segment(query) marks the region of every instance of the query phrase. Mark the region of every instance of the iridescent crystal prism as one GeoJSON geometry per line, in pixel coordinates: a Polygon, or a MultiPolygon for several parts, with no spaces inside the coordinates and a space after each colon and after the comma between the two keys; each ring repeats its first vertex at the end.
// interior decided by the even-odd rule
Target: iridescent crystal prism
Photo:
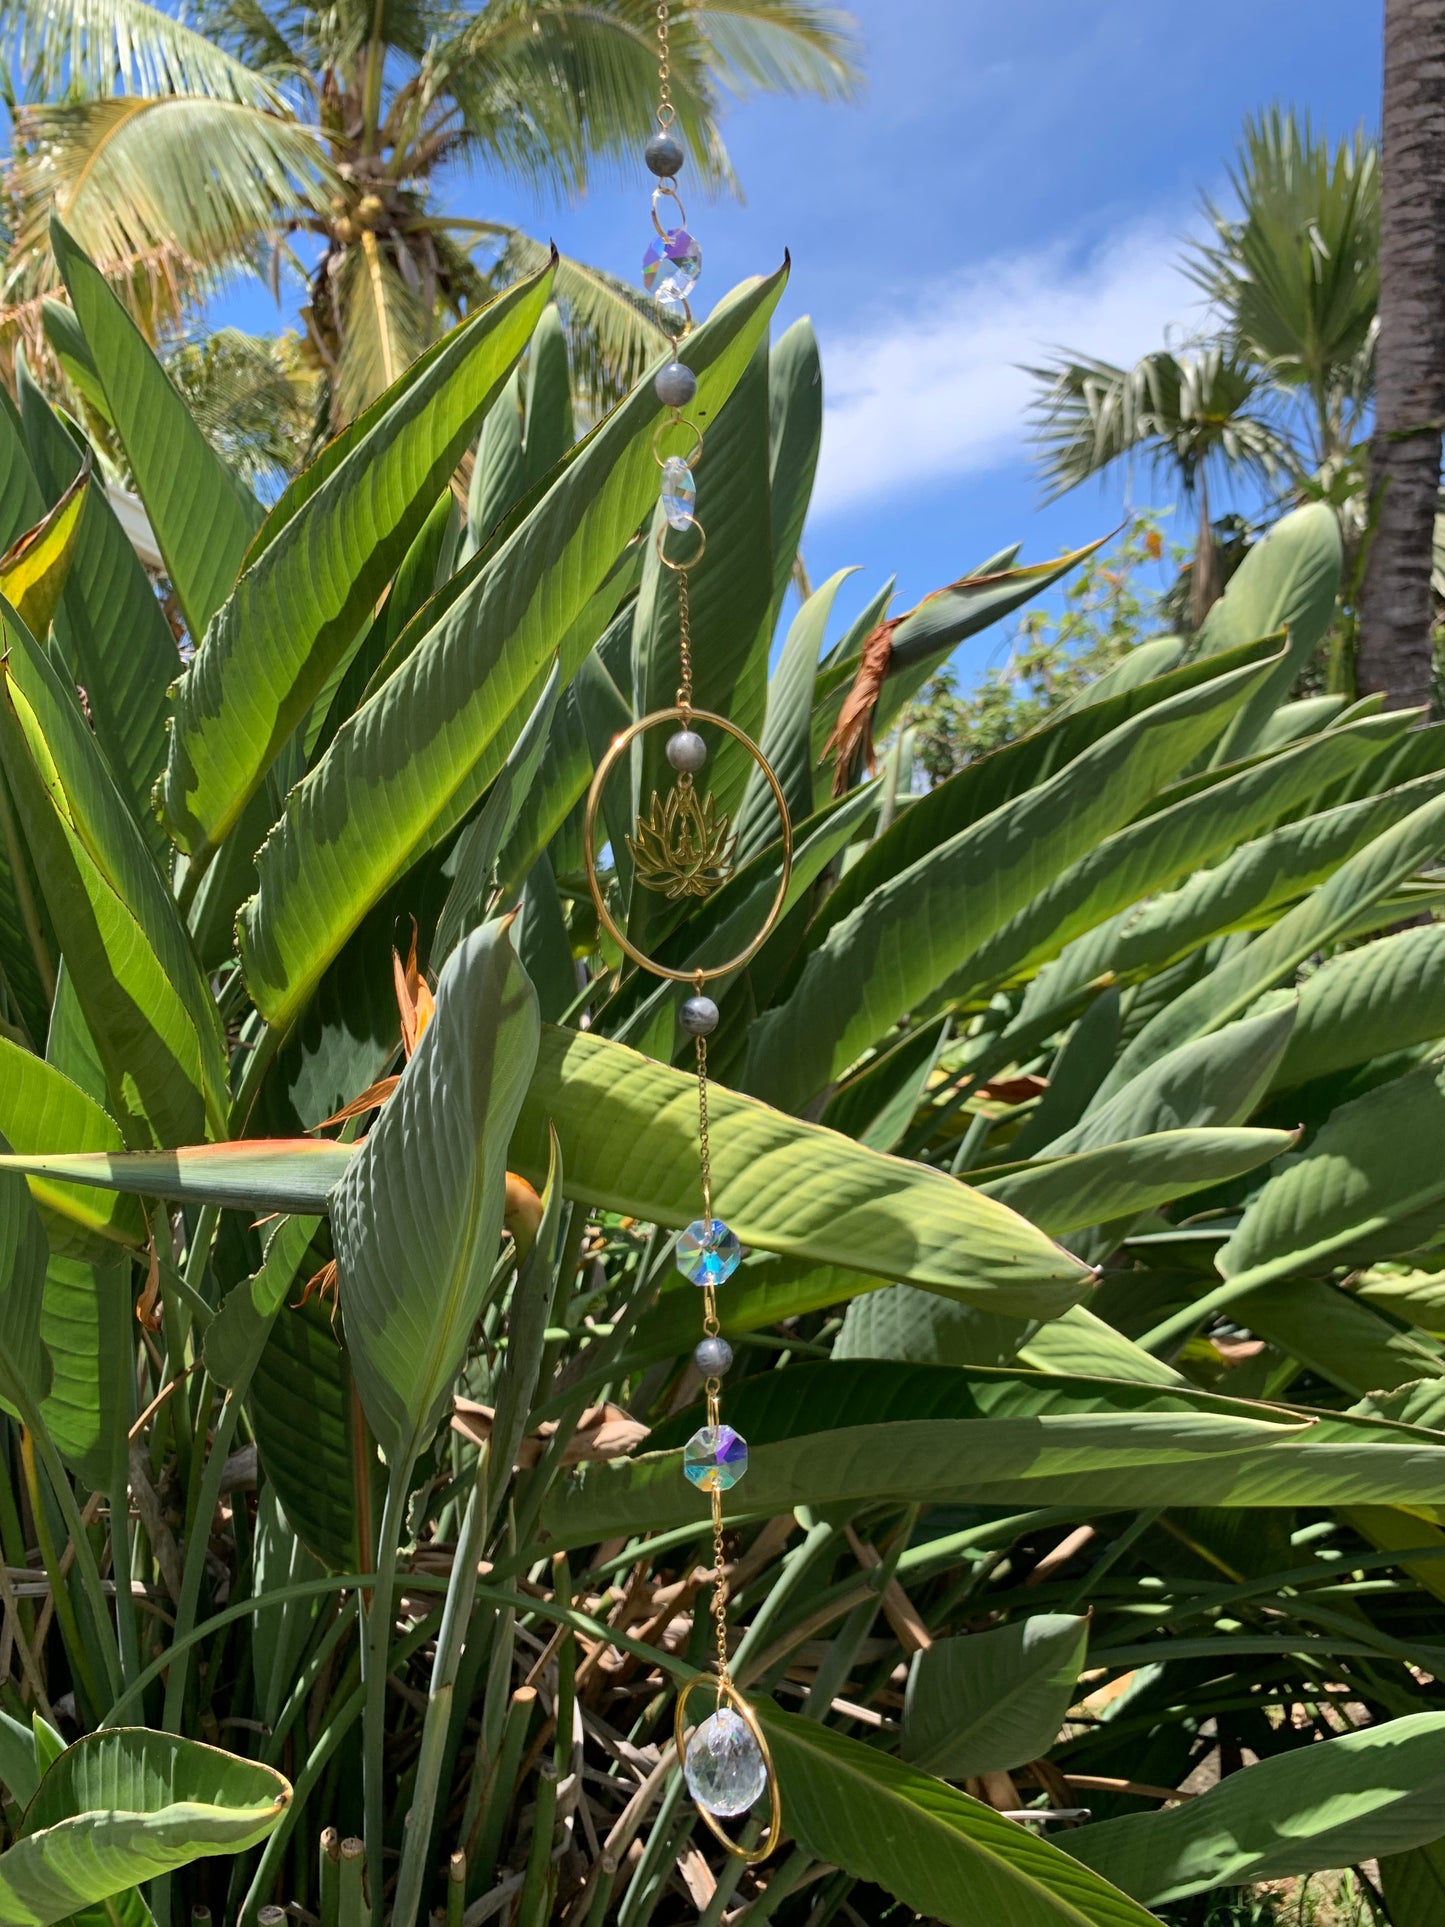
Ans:
{"type": "Polygon", "coordinates": [[[684,1775],[690,1793],[699,1805],[716,1816],[730,1817],[745,1813],[761,1795],[767,1785],[767,1772],[762,1753],[748,1724],[730,1705],[723,1705],[695,1730],[685,1749],[684,1775]]]}
{"type": "Polygon", "coordinates": [[[693,1283],[700,1286],[716,1286],[725,1282],[736,1271],[741,1259],[741,1246],[736,1234],[721,1220],[713,1217],[707,1221],[695,1221],[678,1235],[675,1256],[677,1269],[693,1283]]]}
{"type": "Polygon", "coordinates": [[[678,227],[655,237],[643,256],[643,283],[647,290],[659,298],[666,297],[679,301],[685,300],[696,286],[701,270],[701,252],[698,242],[684,227],[678,227]]]}
{"type": "Polygon", "coordinates": [[[683,1469],[688,1480],[702,1491],[724,1491],[732,1488],[745,1476],[748,1464],[748,1450],[745,1440],[727,1424],[704,1425],[687,1442],[684,1448],[683,1469]]]}
{"type": "Polygon", "coordinates": [[[661,502],[668,525],[675,530],[685,530],[693,524],[696,498],[696,485],[691,469],[680,456],[670,456],[663,462],[661,474],[661,502]]]}

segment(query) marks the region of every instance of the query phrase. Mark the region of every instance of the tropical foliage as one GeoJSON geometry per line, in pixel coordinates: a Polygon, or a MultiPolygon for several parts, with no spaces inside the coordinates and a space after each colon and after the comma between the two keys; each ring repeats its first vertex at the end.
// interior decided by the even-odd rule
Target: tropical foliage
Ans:
{"type": "MultiPolygon", "coordinates": [[[[447,169],[473,168],[559,196],[581,194],[601,161],[638,149],[652,121],[658,86],[657,13],[650,0],[482,0],[461,9],[426,0],[317,7],[211,0],[194,26],[142,0],[64,0],[38,8],[21,2],[0,7],[19,102],[7,188],[12,211],[3,321],[35,351],[59,276],[45,228],[55,208],[154,340],[238,271],[297,271],[307,284],[304,346],[333,431],[357,415],[444,329],[508,282],[545,264],[549,250],[510,223],[461,217],[448,209],[440,186],[447,169]]],[[[692,0],[673,9],[669,62],[671,93],[697,191],[734,184],[718,125],[721,97],[758,89],[840,96],[856,81],[852,24],[838,9],[801,0],[692,0]]],[[[633,292],[597,269],[566,259],[556,273],[589,394],[611,396],[623,390],[662,343],[655,320],[633,292]]]]}
{"type": "MultiPolygon", "coordinates": [[[[550,268],[519,282],[437,343],[263,513],[207,442],[97,268],[57,231],[77,344],[145,502],[194,652],[187,667],[68,425],[29,382],[0,414],[5,555],[0,1092],[0,1696],[0,1914],[17,1922],[325,1921],[603,1922],[924,1918],[997,1927],[1121,1927],[1201,1917],[1220,1890],[1373,1862],[1395,1927],[1438,1919],[1445,1749],[1439,1614],[1445,1445],[1441,1176],[1445,735],[1369,704],[1287,699],[1335,604],[1342,545],[1327,507],[1299,509],[1249,554],[1195,643],[1147,642],[1024,737],[917,794],[902,759],[846,780],[951,650],[1067,572],[993,556],[898,618],[885,588],[837,634],[835,576],[791,615],[769,674],[819,442],[820,370],[806,323],[768,343],[781,275],[740,287],[684,345],[711,428],[698,498],[709,541],[691,590],[698,699],[762,738],[799,826],[785,918],[721,992],[712,1123],[713,1198],[751,1253],[721,1302],[737,1363],[726,1398],[752,1463],[725,1503],[733,1669],[761,1708],[781,1783],[788,1843],[771,1866],[710,1862],[669,1751],[674,1691],[708,1655],[709,1521],[678,1465],[697,1416],[697,1296],[671,1265],[672,1234],[697,1211],[696,1094],[672,988],[627,973],[599,930],[581,875],[581,798],[621,718],[666,701],[675,678],[675,588],[657,558],[651,385],[575,444],[550,268]],[[459,517],[449,479],[474,445],[471,511],[459,517]]],[[[735,953],[779,882],[777,827],[741,756],[716,755],[712,787],[738,828],[739,871],[713,896],[670,903],[632,887],[623,832],[655,781],[648,748],[610,829],[612,914],[679,970],[735,953]]]]}

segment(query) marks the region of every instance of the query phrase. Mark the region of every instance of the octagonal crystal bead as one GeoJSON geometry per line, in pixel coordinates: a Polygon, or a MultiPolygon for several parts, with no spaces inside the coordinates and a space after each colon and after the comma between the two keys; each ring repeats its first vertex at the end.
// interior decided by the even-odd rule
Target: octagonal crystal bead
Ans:
{"type": "Polygon", "coordinates": [[[688,1441],[684,1449],[684,1472],[689,1481],[703,1491],[723,1491],[732,1488],[745,1476],[748,1463],[748,1450],[745,1440],[727,1424],[715,1426],[704,1425],[688,1441]]]}
{"type": "Polygon", "coordinates": [[[648,291],[659,298],[666,297],[678,301],[685,300],[696,286],[701,270],[701,252],[698,242],[684,227],[678,227],[654,238],[643,256],[643,283],[648,291]]]}
{"type": "Polygon", "coordinates": [[[736,1271],[741,1259],[741,1246],[736,1234],[721,1220],[712,1218],[706,1221],[695,1221],[678,1235],[675,1257],[677,1267],[690,1281],[699,1286],[719,1286],[736,1271]]]}

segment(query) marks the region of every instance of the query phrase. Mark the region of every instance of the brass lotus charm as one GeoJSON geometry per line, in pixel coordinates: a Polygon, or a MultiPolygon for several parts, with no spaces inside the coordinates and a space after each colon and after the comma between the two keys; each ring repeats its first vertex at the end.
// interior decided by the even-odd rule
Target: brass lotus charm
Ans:
{"type": "Polygon", "coordinates": [[[647,888],[663,893],[670,900],[707,896],[730,875],[736,836],[729,836],[730,820],[727,815],[718,816],[711,791],[700,801],[690,778],[683,778],[669,791],[665,804],[654,790],[649,815],[636,818],[635,834],[626,839],[636,867],[636,880],[647,888]]]}

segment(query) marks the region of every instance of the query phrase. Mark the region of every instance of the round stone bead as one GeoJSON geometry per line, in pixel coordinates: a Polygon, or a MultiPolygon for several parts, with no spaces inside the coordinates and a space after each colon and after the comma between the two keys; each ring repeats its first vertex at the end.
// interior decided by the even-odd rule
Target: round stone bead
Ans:
{"type": "Polygon", "coordinates": [[[745,1476],[748,1465],[748,1449],[745,1441],[729,1425],[721,1424],[716,1427],[704,1425],[687,1442],[684,1448],[684,1472],[688,1480],[702,1491],[723,1491],[732,1488],[745,1476]]]}
{"type": "Polygon", "coordinates": [[[670,131],[657,131],[647,141],[644,151],[645,162],[650,171],[660,178],[668,179],[677,175],[683,165],[684,151],[678,138],[670,131]]]}
{"type": "Polygon", "coordinates": [[[669,738],[666,747],[667,760],[673,769],[679,772],[697,773],[707,761],[707,746],[703,738],[694,730],[684,729],[676,732],[669,738]]]}
{"type": "Polygon", "coordinates": [[[723,1377],[731,1368],[734,1358],[733,1349],[721,1336],[710,1335],[704,1337],[695,1347],[693,1355],[694,1363],[705,1378],[723,1377]]]}
{"type": "Polygon", "coordinates": [[[767,1770],[758,1744],[746,1722],[730,1705],[722,1705],[696,1729],[685,1749],[684,1776],[690,1792],[699,1805],[714,1815],[729,1817],[745,1813],[767,1788],[767,1770]]]}
{"type": "Polygon", "coordinates": [[[689,367],[676,360],[666,363],[654,379],[655,394],[665,406],[683,408],[695,398],[697,387],[696,375],[689,367]]]}
{"type": "Polygon", "coordinates": [[[678,1270],[697,1286],[720,1285],[733,1275],[741,1260],[741,1245],[735,1233],[721,1220],[712,1218],[707,1221],[693,1221],[677,1238],[675,1260],[678,1270]]]}
{"type": "Polygon", "coordinates": [[[687,998],[681,1008],[680,1021],[683,1029],[687,1034],[697,1037],[706,1037],[715,1032],[719,1019],[719,1011],[715,1002],[704,994],[687,998]]]}

